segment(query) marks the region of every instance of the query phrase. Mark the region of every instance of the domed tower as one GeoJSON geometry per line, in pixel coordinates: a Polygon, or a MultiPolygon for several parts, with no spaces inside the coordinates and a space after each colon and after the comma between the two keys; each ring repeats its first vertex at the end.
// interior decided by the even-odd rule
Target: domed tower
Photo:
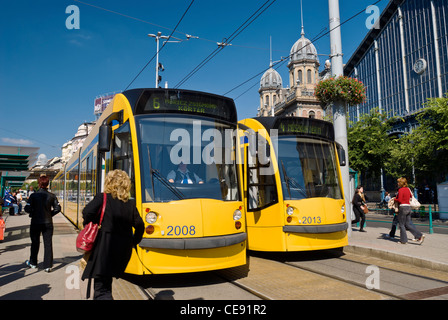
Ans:
{"type": "Polygon", "coordinates": [[[319,60],[316,48],[309,39],[305,38],[304,28],[302,23],[301,37],[295,42],[290,51],[290,60],[288,64],[290,85],[290,91],[282,113],[287,116],[293,116],[322,119],[323,117],[323,110],[314,95],[314,90],[315,86],[319,81],[319,60]]]}
{"type": "Polygon", "coordinates": [[[279,94],[281,93],[279,91],[282,87],[282,79],[280,75],[276,70],[272,68],[272,60],[269,69],[265,72],[261,78],[259,91],[260,97],[260,106],[258,115],[263,116],[274,115],[274,105],[278,102],[280,98],[279,94]]]}
{"type": "Polygon", "coordinates": [[[303,26],[302,27],[301,36],[292,47],[290,53],[290,61],[288,65],[290,77],[290,87],[293,88],[297,87],[299,88],[313,90],[319,79],[319,61],[316,48],[315,47],[310,40],[305,37],[303,26]]]}

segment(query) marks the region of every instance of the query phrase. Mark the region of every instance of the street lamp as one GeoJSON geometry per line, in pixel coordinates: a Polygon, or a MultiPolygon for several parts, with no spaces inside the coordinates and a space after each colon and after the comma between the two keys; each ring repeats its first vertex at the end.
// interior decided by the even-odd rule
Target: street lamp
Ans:
{"type": "Polygon", "coordinates": [[[163,71],[163,66],[161,65],[159,66],[159,40],[162,39],[168,39],[171,37],[167,36],[163,36],[161,32],[158,32],[157,35],[152,34],[148,34],[149,37],[152,37],[156,39],[157,50],[156,53],[156,75],[155,88],[158,88],[159,86],[159,68],[163,71]]]}

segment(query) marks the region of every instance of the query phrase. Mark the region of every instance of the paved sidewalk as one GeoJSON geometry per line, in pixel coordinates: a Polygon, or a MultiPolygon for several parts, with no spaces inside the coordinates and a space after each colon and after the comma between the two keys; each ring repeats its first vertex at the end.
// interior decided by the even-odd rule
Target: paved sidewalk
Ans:
{"type": "MultiPolygon", "coordinates": [[[[31,269],[23,263],[29,258],[31,242],[29,234],[30,219],[27,213],[19,216],[3,215],[6,225],[4,241],[0,241],[0,300],[85,300],[87,281],[80,281],[81,271],[79,262],[83,255],[76,251],[75,244],[77,232],[73,225],[61,214],[57,214],[53,219],[54,228],[53,245],[54,262],[52,272],[46,273],[43,269],[43,249],[42,236],[38,259],[38,269],[31,269]]],[[[116,300],[143,300],[147,299],[138,287],[124,280],[113,279],[113,295],[116,300]]]]}
{"type": "MultiPolygon", "coordinates": [[[[344,251],[377,257],[398,262],[401,262],[421,267],[448,272],[448,235],[439,233],[435,233],[431,234],[423,232],[425,236],[424,242],[420,245],[414,242],[410,241],[406,245],[399,244],[399,240],[400,230],[397,231],[394,239],[390,239],[385,236],[389,234],[390,228],[382,227],[367,227],[365,233],[359,232],[357,228],[352,228],[352,232],[349,238],[349,246],[343,249],[344,251]]],[[[408,239],[414,238],[408,231],[408,239]]]]}

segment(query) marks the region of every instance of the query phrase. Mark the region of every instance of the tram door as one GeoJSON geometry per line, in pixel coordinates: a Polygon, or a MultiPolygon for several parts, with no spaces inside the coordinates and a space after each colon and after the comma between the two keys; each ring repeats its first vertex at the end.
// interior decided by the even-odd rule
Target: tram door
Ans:
{"type": "Polygon", "coordinates": [[[130,132],[129,120],[124,124],[118,128],[114,131],[113,146],[112,154],[113,152],[112,167],[114,169],[119,169],[125,171],[131,179],[132,185],[130,192],[131,192],[131,197],[135,199],[135,180],[133,159],[132,140],[130,132]]]}
{"type": "Polygon", "coordinates": [[[275,182],[275,174],[270,157],[270,144],[263,136],[258,133],[256,133],[252,130],[248,130],[249,140],[249,146],[247,150],[247,192],[247,205],[248,211],[257,211],[267,207],[278,202],[277,188],[275,182]]]}

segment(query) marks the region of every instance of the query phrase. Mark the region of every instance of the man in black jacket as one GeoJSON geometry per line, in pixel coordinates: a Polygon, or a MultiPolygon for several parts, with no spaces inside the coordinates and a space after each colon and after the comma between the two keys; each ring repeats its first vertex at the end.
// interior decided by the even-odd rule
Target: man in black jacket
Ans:
{"type": "Polygon", "coordinates": [[[61,211],[61,208],[56,196],[48,191],[49,178],[43,175],[38,178],[39,190],[31,195],[30,196],[24,210],[30,215],[31,221],[30,229],[31,245],[31,252],[30,259],[24,263],[31,268],[36,268],[40,242],[40,233],[43,237],[44,247],[44,268],[46,272],[50,272],[53,264],[53,250],[52,246],[53,226],[52,217],[61,211]]]}

